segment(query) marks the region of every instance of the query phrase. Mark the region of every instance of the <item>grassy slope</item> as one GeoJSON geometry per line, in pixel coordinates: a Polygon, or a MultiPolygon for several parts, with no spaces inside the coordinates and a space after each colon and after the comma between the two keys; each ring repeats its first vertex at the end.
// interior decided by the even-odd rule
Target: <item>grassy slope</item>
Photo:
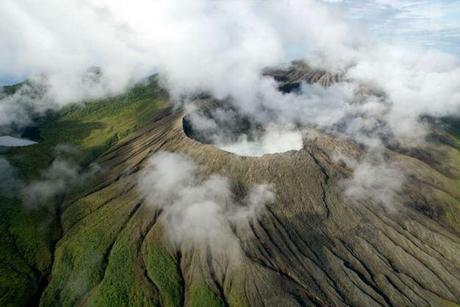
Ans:
{"type": "Polygon", "coordinates": [[[123,95],[113,98],[87,103],[83,106],[75,105],[65,108],[56,114],[50,115],[40,121],[39,125],[41,136],[44,140],[33,146],[15,149],[8,153],[8,158],[13,164],[21,169],[24,175],[31,177],[36,177],[40,171],[50,163],[54,157],[54,147],[59,144],[73,144],[83,151],[81,163],[93,160],[112,145],[144,125],[157,110],[167,105],[165,93],[154,84],[149,85],[139,85],[133,88],[123,95]]]}
{"type": "MultiPolygon", "coordinates": [[[[46,209],[22,210],[18,200],[1,198],[0,217],[1,243],[0,260],[9,266],[0,266],[0,305],[18,306],[37,299],[35,293],[41,293],[45,284],[47,288],[40,305],[47,306],[61,305],[70,306],[82,301],[91,306],[155,305],[180,306],[184,298],[182,279],[179,272],[177,259],[158,238],[143,247],[143,260],[137,257],[141,237],[146,230],[148,214],[129,216],[135,204],[129,195],[122,196],[113,201],[110,206],[102,207],[106,200],[126,187],[119,185],[82,198],[62,213],[62,225],[56,225],[53,211],[46,209]],[[140,274],[136,265],[139,261],[145,261],[145,278],[139,279],[140,274]],[[53,257],[54,244],[61,236],[61,226],[65,235],[53,257]],[[50,282],[45,278],[50,272],[52,261],[54,266],[50,282]]],[[[80,163],[88,164],[113,145],[145,125],[158,110],[167,106],[167,96],[154,83],[147,86],[138,86],[121,96],[100,101],[87,103],[83,106],[71,106],[39,121],[40,134],[44,140],[35,145],[11,150],[5,154],[9,161],[20,170],[25,179],[34,179],[51,163],[55,155],[55,146],[61,144],[74,144],[81,150],[80,163]]],[[[220,299],[204,284],[190,284],[189,298],[191,306],[222,306],[220,299]]]]}
{"type": "MultiPolygon", "coordinates": [[[[100,206],[117,191],[103,190],[97,194],[79,199],[80,205],[71,207],[64,213],[63,222],[66,237],[55,256],[56,267],[42,306],[56,305],[58,301],[65,305],[75,304],[84,295],[86,304],[98,306],[153,305],[179,306],[183,299],[182,282],[178,267],[177,259],[160,240],[152,240],[153,244],[139,246],[139,240],[148,225],[143,216],[128,217],[134,203],[128,198],[119,197],[109,208],[100,206]],[[140,280],[134,263],[139,260],[137,251],[141,247],[145,263],[146,277],[154,283],[154,287],[146,287],[147,280],[140,280]],[[61,292],[62,286],[71,283],[73,292],[61,292]],[[90,215],[78,223],[77,227],[73,228],[74,222],[90,215]],[[102,274],[100,269],[101,265],[107,267],[102,274]],[[156,290],[159,294],[161,302],[157,299],[156,290]],[[104,255],[109,250],[111,257],[104,255]]],[[[158,109],[167,105],[165,95],[155,85],[135,87],[126,94],[118,97],[67,108],[54,115],[42,120],[39,124],[43,141],[34,146],[12,150],[6,153],[7,158],[17,166],[25,178],[36,178],[41,170],[50,164],[54,156],[55,145],[66,143],[74,144],[82,150],[81,163],[87,164],[122,139],[144,125],[158,109]]],[[[0,263],[0,306],[17,306],[29,301],[39,289],[39,279],[48,273],[52,259],[51,253],[53,242],[60,237],[58,227],[54,225],[53,213],[46,209],[22,210],[18,200],[0,198],[0,263]]],[[[196,282],[188,286],[189,304],[193,306],[220,306],[224,303],[204,284],[196,282]]],[[[460,152],[454,151],[451,163],[460,163],[460,152]]],[[[460,130],[451,130],[460,143],[460,130]]],[[[232,302],[239,306],[237,294],[232,302]]]]}
{"type": "MultiPolygon", "coordinates": [[[[446,131],[454,138],[454,144],[457,149],[452,149],[449,154],[449,164],[458,168],[460,164],[460,119],[456,118],[452,118],[447,120],[447,127],[446,131]]],[[[460,202],[445,194],[443,199],[447,205],[443,213],[445,220],[451,225],[453,225],[453,228],[460,232],[460,221],[458,218],[460,210],[460,202]]],[[[460,192],[460,180],[453,181],[452,189],[460,192]]]]}
{"type": "MultiPolygon", "coordinates": [[[[82,106],[71,106],[40,120],[39,127],[43,141],[33,146],[13,149],[2,154],[19,170],[24,179],[33,179],[38,177],[41,170],[47,167],[55,156],[54,147],[59,144],[73,144],[81,150],[80,163],[88,163],[120,140],[144,125],[157,110],[167,106],[167,95],[156,85],[156,81],[152,79],[148,84],[136,86],[123,95],[99,101],[89,102],[82,106]]],[[[9,304],[13,306],[22,305],[31,299],[39,288],[41,278],[49,272],[52,259],[51,249],[60,234],[54,218],[54,211],[46,208],[39,208],[26,210],[22,209],[20,200],[0,195],[0,266],[0,305],[5,306],[9,304]]]]}

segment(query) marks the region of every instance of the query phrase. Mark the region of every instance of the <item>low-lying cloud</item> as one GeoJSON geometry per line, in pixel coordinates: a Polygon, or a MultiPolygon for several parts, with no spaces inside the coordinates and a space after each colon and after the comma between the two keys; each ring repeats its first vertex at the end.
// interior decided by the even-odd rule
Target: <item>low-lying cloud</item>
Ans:
{"type": "Polygon", "coordinates": [[[189,158],[181,154],[166,152],[159,152],[152,156],[139,178],[139,190],[148,204],[158,209],[162,209],[165,216],[167,235],[176,246],[183,246],[187,247],[205,245],[219,251],[236,252],[239,248],[236,238],[232,231],[231,227],[244,225],[253,219],[257,219],[266,204],[274,201],[274,195],[269,186],[264,184],[255,185],[249,189],[245,196],[236,196],[232,191],[230,179],[215,173],[204,179],[200,174],[200,167],[189,158]]]}
{"type": "Polygon", "coordinates": [[[383,154],[383,148],[373,148],[358,160],[343,155],[339,153],[334,153],[334,160],[344,162],[346,166],[354,170],[353,176],[349,178],[342,180],[340,184],[344,190],[344,195],[354,202],[368,202],[381,205],[390,210],[397,210],[398,196],[405,182],[405,175],[398,163],[386,160],[383,154]]]}
{"type": "Polygon", "coordinates": [[[250,140],[247,134],[240,135],[236,141],[228,144],[226,143],[215,143],[216,146],[226,151],[234,153],[243,156],[252,156],[259,157],[265,154],[270,154],[302,149],[303,145],[303,140],[302,133],[295,129],[290,129],[273,126],[268,126],[262,135],[250,140]]]}
{"type": "MultiPolygon", "coordinates": [[[[278,127],[314,126],[325,131],[349,137],[375,150],[388,141],[403,144],[420,144],[428,131],[420,119],[424,116],[440,117],[460,113],[460,61],[453,55],[414,46],[409,48],[369,38],[364,30],[358,28],[320,1],[311,0],[263,1],[163,0],[136,0],[128,2],[119,0],[69,1],[48,0],[44,3],[31,0],[4,0],[0,5],[0,71],[11,76],[36,76],[45,92],[37,98],[25,89],[18,94],[0,99],[0,126],[27,125],[34,114],[86,99],[92,99],[118,93],[134,82],[154,72],[159,72],[162,83],[169,91],[174,103],[187,103],[189,97],[204,92],[226,103],[268,130],[268,122],[278,127]],[[299,93],[280,93],[274,80],[262,74],[263,68],[280,65],[292,59],[293,54],[302,58],[312,67],[340,74],[343,80],[327,88],[304,84],[299,93]]],[[[225,143],[221,146],[248,147],[242,135],[234,144],[225,143]]]]}
{"type": "Polygon", "coordinates": [[[27,183],[21,190],[21,194],[25,204],[29,207],[33,207],[52,204],[56,201],[56,197],[62,196],[66,192],[83,184],[92,178],[100,168],[95,164],[90,165],[88,169],[84,170],[81,167],[75,160],[75,156],[79,154],[78,149],[68,145],[63,144],[56,147],[55,150],[56,157],[48,168],[43,170],[38,178],[27,183]]]}
{"type": "MultiPolygon", "coordinates": [[[[326,97],[318,96],[314,87],[304,90],[304,95],[294,98],[289,95],[276,95],[276,84],[261,75],[262,69],[288,61],[293,50],[301,50],[300,54],[310,65],[334,72],[341,72],[347,80],[384,91],[387,108],[382,118],[394,134],[400,137],[412,137],[413,130],[421,128],[417,121],[421,115],[443,116],[460,110],[460,63],[456,57],[437,51],[390,45],[382,41],[374,41],[320,1],[309,0],[269,1],[258,2],[196,0],[192,1],[138,0],[131,2],[100,0],[91,2],[47,0],[47,6],[32,0],[2,1],[0,20],[5,25],[0,32],[3,43],[0,47],[2,73],[13,75],[43,75],[47,98],[28,105],[41,109],[120,92],[128,85],[152,72],[159,72],[165,85],[176,99],[199,92],[208,92],[217,99],[231,98],[231,103],[257,117],[262,108],[272,109],[280,120],[320,121],[324,125],[337,122],[337,118],[349,105],[349,94],[343,85],[328,90],[326,97]],[[329,98],[335,101],[328,103],[329,98]]],[[[27,121],[27,112],[2,99],[3,109],[21,121],[27,121]]],[[[359,114],[362,110],[356,107],[354,112],[359,114]]],[[[366,103],[365,108],[373,107],[366,103]]]]}
{"type": "Polygon", "coordinates": [[[15,198],[22,201],[26,208],[36,208],[42,206],[51,206],[55,204],[59,197],[92,179],[94,175],[98,172],[100,168],[97,164],[90,165],[87,169],[83,169],[76,161],[76,157],[79,153],[78,149],[69,145],[62,144],[57,146],[54,153],[55,157],[50,166],[42,170],[37,178],[30,180],[26,180],[17,168],[12,165],[6,158],[0,158],[0,195],[10,198],[15,198]]]}

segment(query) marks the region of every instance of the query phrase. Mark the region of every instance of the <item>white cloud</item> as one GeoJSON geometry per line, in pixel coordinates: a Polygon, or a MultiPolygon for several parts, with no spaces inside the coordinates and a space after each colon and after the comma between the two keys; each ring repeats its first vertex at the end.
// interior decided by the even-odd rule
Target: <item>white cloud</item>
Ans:
{"type": "MultiPolygon", "coordinates": [[[[0,115],[0,125],[29,122],[31,113],[54,108],[86,98],[95,98],[121,91],[134,80],[155,71],[160,73],[163,82],[177,99],[192,93],[205,91],[232,104],[238,111],[250,116],[258,124],[270,122],[279,126],[312,125],[331,132],[345,134],[369,145],[381,143],[381,134],[400,140],[423,140],[424,130],[418,119],[423,115],[440,116],[455,114],[460,108],[460,62],[453,56],[437,51],[395,45],[383,39],[377,42],[367,36],[366,31],[347,21],[346,12],[333,9],[351,2],[346,0],[334,4],[311,0],[261,1],[163,0],[134,0],[129,2],[118,0],[70,1],[3,0],[0,4],[0,70],[8,75],[46,75],[37,78],[46,91],[36,98],[25,90],[12,97],[3,98],[0,102],[0,109],[9,115],[0,115]],[[274,81],[261,76],[261,69],[285,62],[294,49],[313,66],[344,74],[346,80],[327,88],[306,84],[300,94],[280,94],[274,81]],[[357,94],[362,83],[372,89],[368,95],[357,94]],[[95,66],[101,67],[102,75],[87,69],[95,66]]],[[[438,24],[427,20],[454,19],[446,15],[446,7],[456,8],[455,3],[445,1],[446,5],[433,6],[422,0],[406,2],[364,0],[365,7],[352,6],[353,10],[367,11],[374,4],[383,17],[382,23],[390,34],[394,24],[402,31],[433,31],[439,33],[457,27],[454,21],[438,24]],[[398,22],[404,19],[411,23],[398,22]]],[[[284,139],[279,143],[293,143],[297,143],[284,139]]]]}
{"type": "Polygon", "coordinates": [[[405,175],[402,171],[400,166],[395,162],[385,160],[382,149],[376,148],[367,153],[359,161],[336,153],[333,158],[338,161],[343,161],[346,165],[354,170],[353,175],[349,178],[343,180],[340,184],[344,189],[344,195],[353,201],[358,202],[368,202],[384,206],[390,210],[397,210],[397,197],[403,186],[406,180],[405,175]]]}
{"type": "Polygon", "coordinates": [[[139,190],[149,205],[164,209],[167,233],[172,242],[179,246],[183,245],[188,247],[200,245],[204,243],[214,250],[220,251],[237,252],[239,247],[236,238],[230,229],[230,225],[243,225],[252,219],[256,219],[266,203],[274,201],[274,195],[268,185],[256,185],[251,188],[244,199],[239,199],[232,193],[229,180],[225,177],[213,173],[207,178],[201,178],[199,167],[190,159],[184,155],[166,152],[160,152],[151,157],[147,166],[139,177],[139,190]]]}
{"type": "Polygon", "coordinates": [[[266,129],[262,135],[253,140],[248,138],[248,135],[244,134],[239,136],[236,142],[232,142],[228,144],[224,143],[215,143],[216,146],[226,151],[234,153],[243,156],[254,156],[259,157],[265,154],[270,154],[302,149],[303,145],[302,134],[299,130],[282,128],[270,125],[266,129]]]}
{"type": "MultiPolygon", "coordinates": [[[[47,77],[44,82],[47,94],[43,99],[36,99],[32,105],[45,109],[88,97],[93,98],[122,90],[130,81],[153,71],[160,71],[163,80],[175,97],[199,91],[208,91],[218,98],[233,97],[234,103],[248,112],[258,113],[261,106],[276,110],[282,118],[302,117],[301,121],[311,120],[322,125],[333,124],[347,112],[349,96],[342,88],[350,85],[337,86],[337,92],[310,87],[301,98],[276,93],[276,85],[259,76],[262,69],[285,61],[291,48],[299,48],[312,65],[336,71],[348,70],[348,76],[385,90],[393,106],[388,119],[391,123],[401,123],[401,117],[410,116],[409,121],[415,123],[418,116],[425,112],[434,115],[445,115],[458,107],[458,61],[450,56],[437,52],[393,47],[383,42],[376,45],[355,27],[326,6],[315,0],[265,1],[261,2],[197,0],[193,1],[137,0],[131,2],[100,0],[91,2],[72,0],[65,3],[55,0],[48,0],[46,5],[33,0],[6,0],[1,3],[0,19],[6,26],[0,28],[2,62],[1,70],[10,73],[45,73],[47,77]],[[90,66],[99,66],[102,70],[102,76],[87,71],[90,66]],[[404,112],[410,106],[411,112],[404,112]]],[[[16,114],[19,121],[27,122],[27,111],[3,100],[1,106],[6,112],[16,114]]],[[[380,1],[378,5],[402,8],[400,4],[380,1]]],[[[406,133],[413,125],[404,128],[392,126],[396,132],[406,133]]]]}
{"type": "Polygon", "coordinates": [[[56,147],[55,150],[56,157],[48,168],[42,170],[40,177],[29,182],[22,187],[20,193],[26,206],[33,208],[39,206],[48,206],[56,201],[56,197],[60,196],[79,185],[86,183],[94,176],[99,169],[99,165],[93,164],[88,168],[84,170],[74,161],[75,155],[79,154],[78,150],[71,146],[63,144],[56,147]]]}
{"type": "Polygon", "coordinates": [[[457,0],[413,0],[407,1],[385,0],[345,0],[335,3],[330,3],[330,7],[339,7],[342,11],[344,16],[369,28],[369,32],[378,40],[382,39],[400,43],[426,46],[452,52],[460,56],[460,48],[458,44],[460,36],[460,6],[457,0]]]}

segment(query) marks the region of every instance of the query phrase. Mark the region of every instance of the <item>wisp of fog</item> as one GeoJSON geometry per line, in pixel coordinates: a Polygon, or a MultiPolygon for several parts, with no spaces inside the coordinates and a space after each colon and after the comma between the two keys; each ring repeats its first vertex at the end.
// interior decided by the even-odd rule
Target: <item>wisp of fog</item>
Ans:
{"type": "MultiPolygon", "coordinates": [[[[460,105],[460,61],[456,56],[432,49],[399,46],[369,38],[367,34],[321,1],[311,0],[220,1],[206,0],[119,0],[69,1],[49,0],[39,2],[32,0],[3,0],[0,4],[0,72],[12,76],[27,76],[30,81],[13,95],[0,94],[0,127],[5,130],[14,125],[27,125],[35,115],[70,104],[117,94],[149,74],[158,73],[163,86],[168,89],[172,101],[179,106],[189,103],[197,94],[206,93],[218,101],[231,105],[233,110],[251,119],[264,132],[253,140],[243,133],[231,141],[216,139],[214,143],[222,149],[240,154],[258,156],[268,153],[302,149],[303,127],[311,127],[350,138],[370,148],[369,153],[362,161],[354,161],[355,175],[347,182],[349,195],[384,194],[385,198],[375,200],[384,204],[392,201],[391,193],[396,193],[405,180],[396,165],[387,165],[380,151],[388,140],[408,145],[422,144],[428,129],[420,119],[425,116],[440,117],[459,113],[460,105]],[[280,93],[276,81],[262,73],[265,68],[284,65],[292,59],[293,49],[311,68],[324,70],[342,76],[338,82],[327,87],[304,83],[298,93],[280,93]],[[386,175],[378,182],[368,180],[375,172],[386,175]]],[[[196,166],[185,158],[160,154],[151,161],[150,170],[140,182],[142,192],[157,205],[168,209],[170,219],[176,226],[172,237],[181,242],[190,235],[190,228],[199,237],[210,235],[201,228],[199,216],[209,216],[208,223],[219,224],[227,215],[224,205],[231,198],[227,180],[219,175],[197,182],[196,166]],[[185,200],[193,199],[186,208],[185,200]]],[[[196,117],[194,125],[198,127],[220,127],[208,119],[196,117]]]]}

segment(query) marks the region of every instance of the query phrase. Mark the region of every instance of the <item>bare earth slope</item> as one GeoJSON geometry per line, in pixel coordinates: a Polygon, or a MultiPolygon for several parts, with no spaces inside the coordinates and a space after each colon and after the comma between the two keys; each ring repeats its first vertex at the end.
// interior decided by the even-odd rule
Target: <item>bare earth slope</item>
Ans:
{"type": "Polygon", "coordinates": [[[351,141],[335,139],[319,132],[314,139],[306,140],[303,150],[263,156],[259,158],[237,156],[188,138],[183,131],[181,110],[161,113],[134,136],[104,154],[98,161],[104,170],[96,185],[81,198],[66,200],[62,216],[63,236],[56,246],[51,278],[40,299],[41,306],[64,305],[142,306],[146,305],[179,306],[291,306],[302,305],[339,306],[391,306],[460,304],[460,298],[460,205],[460,167],[457,149],[439,142],[415,151],[389,150],[385,153],[387,161],[399,161],[406,168],[410,178],[397,198],[401,205],[392,210],[368,201],[354,202],[343,196],[341,182],[353,172],[342,163],[333,161],[330,153],[339,150],[357,158],[364,151],[351,141]],[[257,222],[232,229],[243,251],[240,262],[232,262],[228,253],[222,253],[208,246],[173,248],[163,234],[164,213],[147,206],[135,187],[139,171],[143,169],[148,158],[157,151],[179,152],[189,156],[201,166],[206,174],[219,173],[230,178],[236,194],[241,194],[254,183],[272,183],[277,200],[268,205],[257,222]]]}

